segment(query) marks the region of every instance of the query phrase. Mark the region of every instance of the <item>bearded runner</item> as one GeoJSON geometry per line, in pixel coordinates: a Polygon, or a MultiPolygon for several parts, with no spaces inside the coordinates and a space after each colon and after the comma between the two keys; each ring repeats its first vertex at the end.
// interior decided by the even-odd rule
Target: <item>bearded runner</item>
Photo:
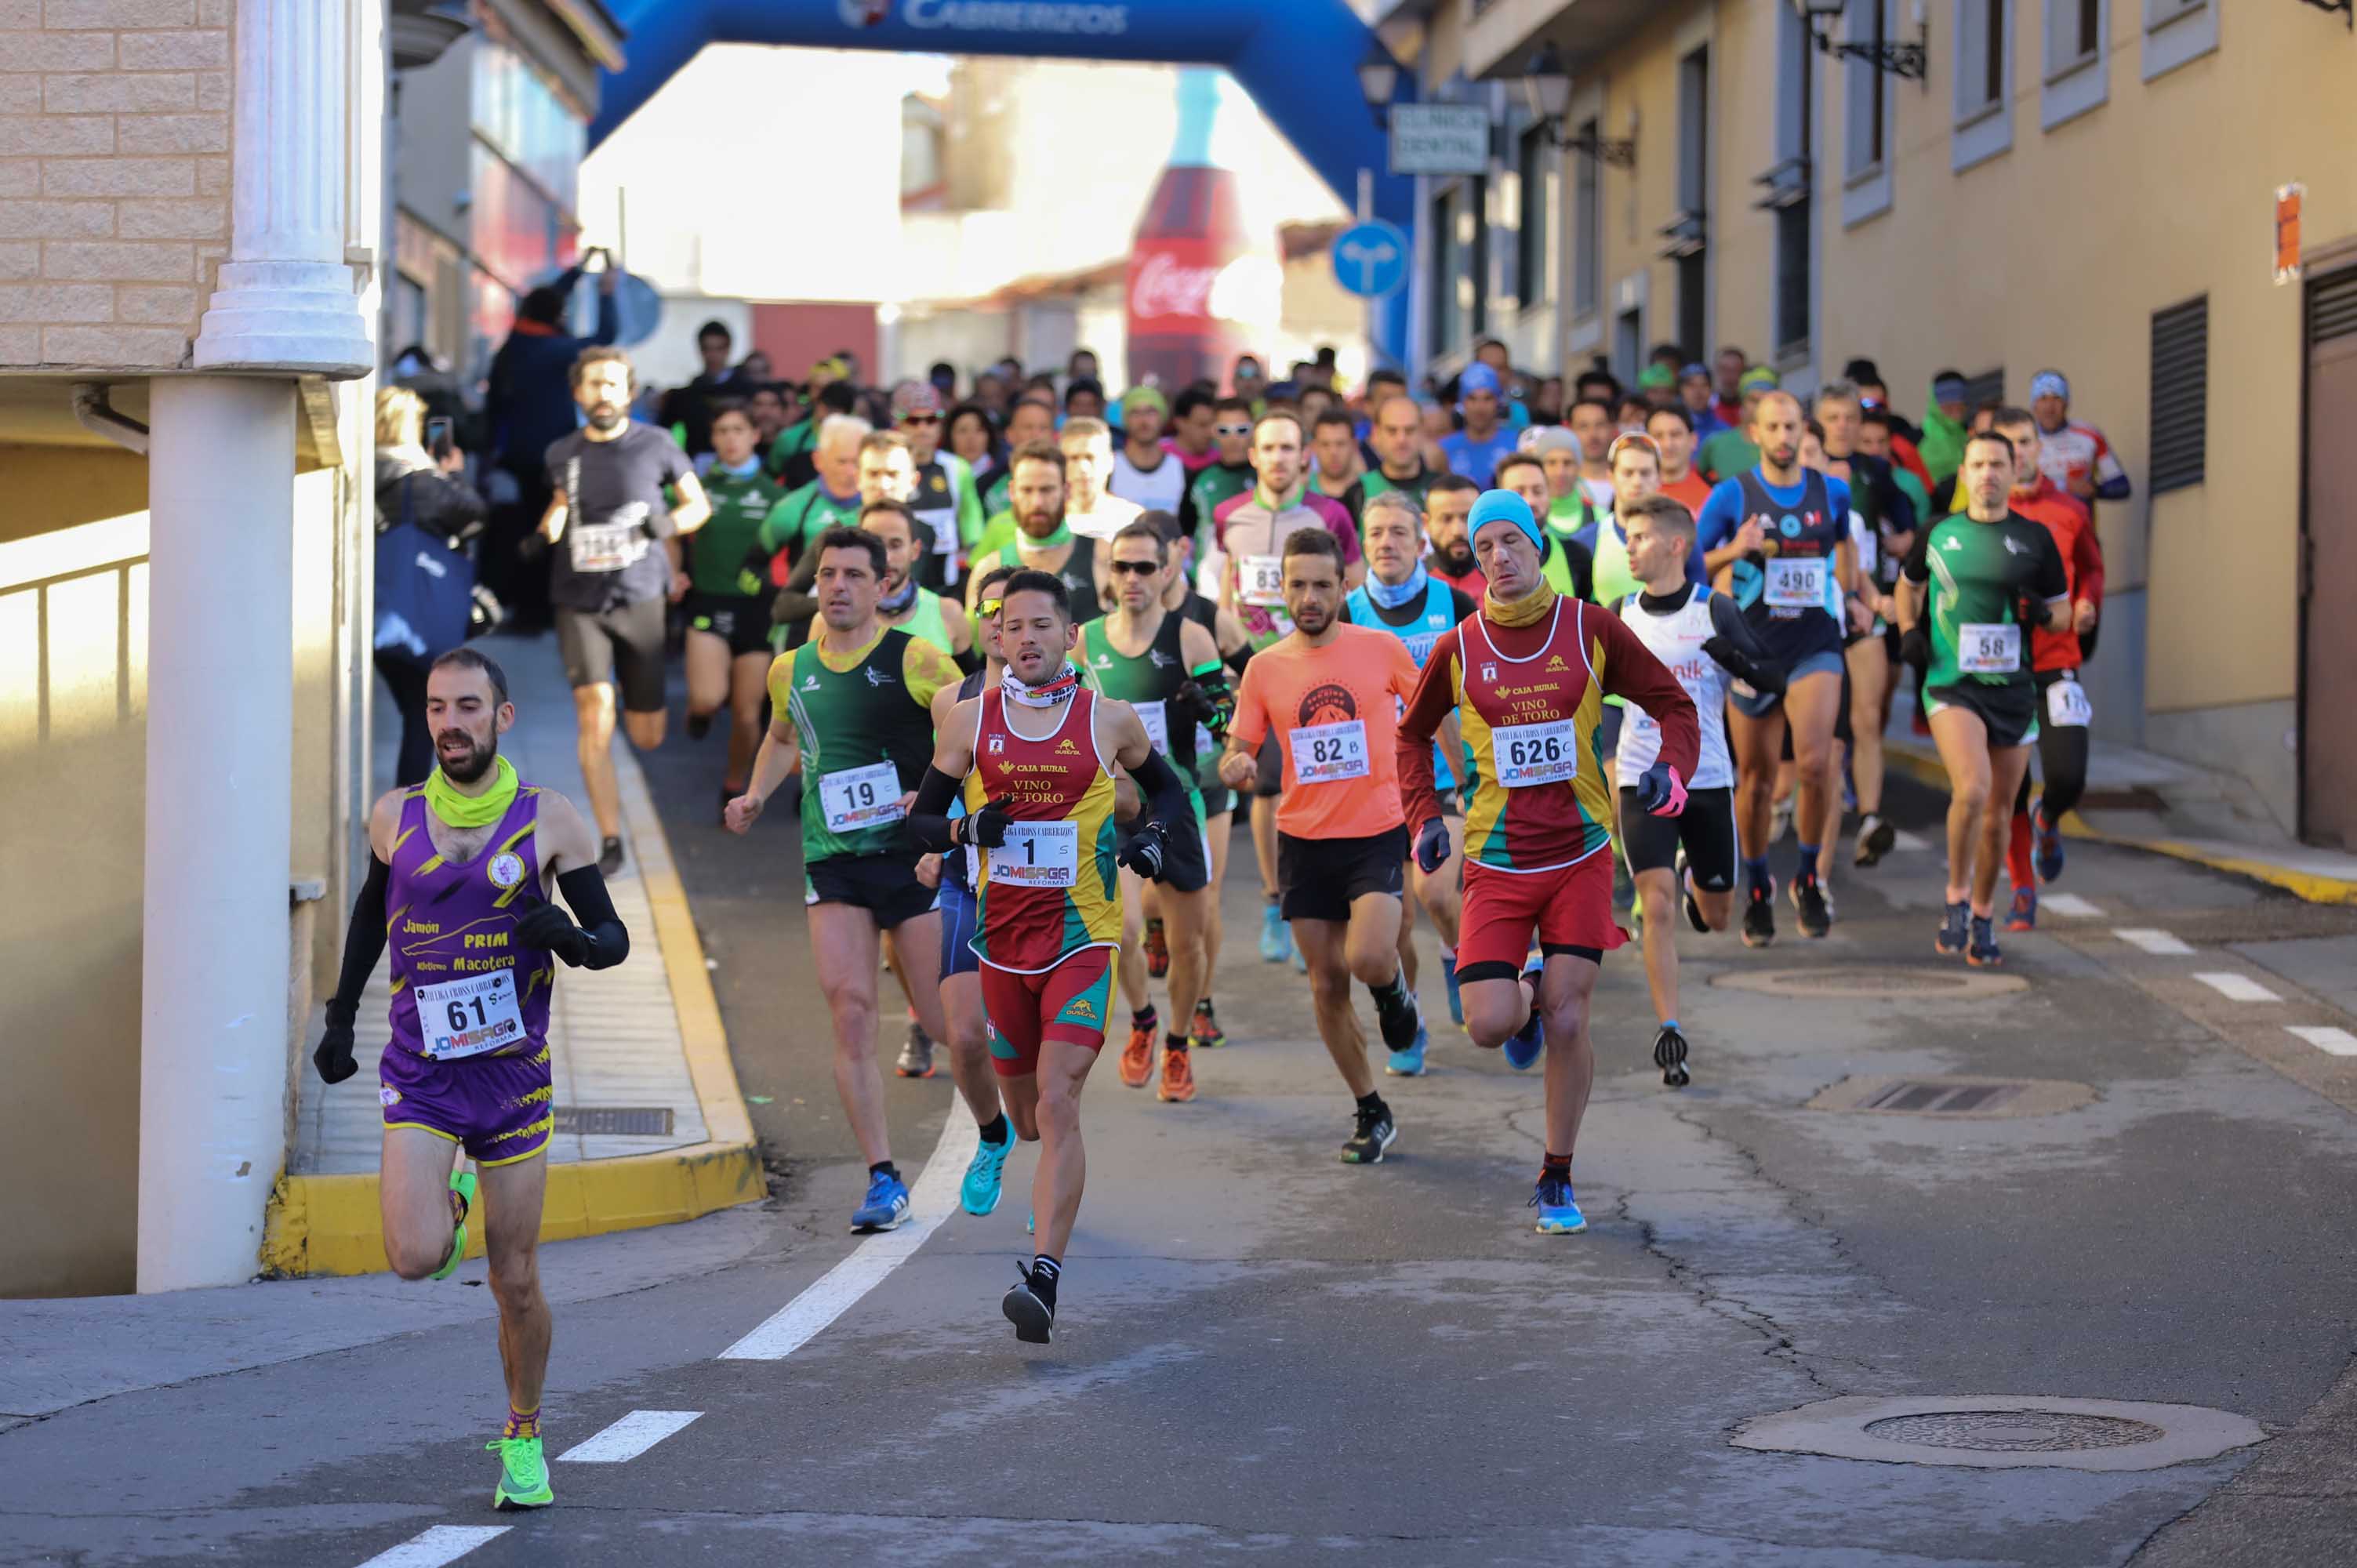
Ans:
{"type": "Polygon", "coordinates": [[[1488,583],[1480,612],[1438,639],[1400,722],[1397,767],[1419,866],[1435,869],[1449,854],[1449,834],[1436,794],[1430,746],[1444,717],[1455,711],[1479,780],[1465,809],[1466,879],[1458,973],[1469,1032],[1480,1047],[1505,1047],[1518,1069],[1546,1055],[1546,1156],[1532,1199],[1541,1232],[1570,1233],[1586,1228],[1570,1183],[1570,1164],[1595,1071],[1588,1011],[1603,953],[1627,939],[1612,919],[1609,844],[1613,783],[1604,774],[1598,735],[1606,695],[1621,695],[1660,725],[1660,754],[1635,783],[1632,803],[1644,812],[1677,816],[1700,750],[1696,708],[1675,677],[1618,618],[1558,593],[1544,580],[1543,525],[1523,497],[1491,490],[1477,500],[1471,515],[1475,548],[1488,583]],[[1524,962],[1535,936],[1540,957],[1524,962]]]}

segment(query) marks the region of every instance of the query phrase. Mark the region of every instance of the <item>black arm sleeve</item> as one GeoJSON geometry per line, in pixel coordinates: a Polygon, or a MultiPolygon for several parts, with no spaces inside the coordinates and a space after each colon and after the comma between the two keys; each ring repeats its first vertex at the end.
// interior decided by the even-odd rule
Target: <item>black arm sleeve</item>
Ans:
{"type": "Polygon", "coordinates": [[[1161,753],[1150,750],[1145,762],[1129,771],[1146,799],[1148,819],[1160,823],[1168,831],[1176,831],[1180,824],[1192,821],[1192,808],[1184,781],[1161,753]]]}
{"type": "Polygon", "coordinates": [[[985,660],[977,645],[970,645],[966,650],[952,654],[953,661],[961,671],[969,675],[984,668],[985,660]]]}
{"type": "Polygon", "coordinates": [[[952,821],[947,812],[961,786],[961,780],[929,765],[906,821],[906,830],[912,842],[925,853],[946,853],[957,846],[952,821]]]}
{"type": "Polygon", "coordinates": [[[1737,678],[1761,691],[1781,692],[1786,684],[1785,673],[1769,657],[1748,621],[1727,596],[1713,592],[1709,602],[1714,632],[1733,645],[1731,659],[1713,654],[1714,659],[1737,678]]]}
{"type": "Polygon", "coordinates": [[[1929,575],[1928,558],[1933,523],[1928,523],[1917,531],[1914,541],[1902,564],[1900,575],[1905,580],[1921,585],[1927,583],[1929,575]]]}
{"type": "Polygon", "coordinates": [[[1251,645],[1247,642],[1223,657],[1224,662],[1241,677],[1253,653],[1251,645]]]}
{"type": "Polygon", "coordinates": [[[386,895],[390,873],[389,865],[371,853],[370,867],[350,915],[337,988],[325,1007],[328,1023],[350,1027],[356,1020],[360,999],[386,946],[386,895]]]}
{"type": "Polygon", "coordinates": [[[622,962],[630,951],[630,936],[615,910],[599,868],[593,864],[560,873],[556,885],[588,941],[588,950],[580,967],[592,970],[610,968],[622,962]]]}

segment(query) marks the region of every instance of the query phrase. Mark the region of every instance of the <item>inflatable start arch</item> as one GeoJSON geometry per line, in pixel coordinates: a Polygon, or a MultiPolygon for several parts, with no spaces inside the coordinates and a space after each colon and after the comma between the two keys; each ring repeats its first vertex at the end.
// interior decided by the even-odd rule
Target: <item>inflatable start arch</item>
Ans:
{"type": "MultiPolygon", "coordinates": [[[[1373,34],[1341,0],[611,0],[611,8],[629,31],[629,64],[605,83],[600,112],[588,131],[592,146],[612,133],[707,43],[727,43],[1211,65],[1224,67],[1349,208],[1357,204],[1360,170],[1372,169],[1372,213],[1415,235],[1414,180],[1388,173],[1385,142],[1361,95],[1354,70],[1372,46],[1373,34]]],[[[1372,343],[1379,360],[1397,363],[1407,347],[1407,290],[1377,304],[1372,343]]]]}

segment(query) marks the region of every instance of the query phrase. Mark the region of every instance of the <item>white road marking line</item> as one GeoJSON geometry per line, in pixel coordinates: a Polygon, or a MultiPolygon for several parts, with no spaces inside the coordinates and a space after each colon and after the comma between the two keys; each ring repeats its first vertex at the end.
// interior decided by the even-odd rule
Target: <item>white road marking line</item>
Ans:
{"type": "Polygon", "coordinates": [[[2195,950],[2165,929],[2131,928],[2115,929],[2112,935],[2150,954],[2168,956],[2190,955],[2195,950]]]}
{"type": "Polygon", "coordinates": [[[959,1187],[978,1142],[978,1130],[961,1104],[952,1108],[936,1147],[911,1191],[911,1217],[897,1230],[869,1237],[848,1257],[774,1315],[718,1355],[722,1359],[780,1359],[788,1356],[816,1336],[909,1258],[944,1219],[957,1208],[959,1187]]]}
{"type": "Polygon", "coordinates": [[[2103,916],[2104,910],[2083,897],[2073,894],[2065,893],[2040,895],[2040,912],[2049,912],[2079,918],[2097,918],[2103,916]]]}
{"type": "Polygon", "coordinates": [[[633,1411],[557,1457],[559,1463],[621,1463],[634,1458],[698,1419],[702,1412],[690,1411],[633,1411]]]}
{"type": "Polygon", "coordinates": [[[2287,1026],[2288,1032],[2329,1054],[2343,1057],[2357,1057],[2357,1036],[2338,1027],[2309,1026],[2287,1026]]]}
{"type": "Polygon", "coordinates": [[[2271,990],[2247,976],[2233,972],[2201,972],[2193,974],[2192,978],[2207,985],[2226,998],[2241,1002],[2278,1002],[2283,999],[2271,990]]]}
{"type": "Polygon", "coordinates": [[[461,1526],[437,1525],[361,1563],[358,1568],[440,1568],[510,1530],[509,1526],[461,1526]]]}
{"type": "Polygon", "coordinates": [[[1932,848],[1929,840],[1905,830],[1895,830],[1893,843],[1894,848],[1900,851],[1922,852],[1932,848]]]}

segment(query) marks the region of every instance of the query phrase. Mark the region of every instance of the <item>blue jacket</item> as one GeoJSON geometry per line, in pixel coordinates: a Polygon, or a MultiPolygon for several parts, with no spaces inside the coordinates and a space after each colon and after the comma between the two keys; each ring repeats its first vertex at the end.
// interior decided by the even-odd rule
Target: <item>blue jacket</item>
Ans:
{"type": "MultiPolygon", "coordinates": [[[[579,427],[579,414],[572,395],[571,371],[584,349],[614,343],[621,323],[614,293],[599,290],[597,330],[588,338],[576,338],[560,331],[534,331],[522,321],[496,353],[490,367],[486,401],[493,462],[523,478],[528,491],[539,484],[547,446],[579,427]]],[[[568,293],[584,270],[576,266],[551,285],[568,293]]]]}

